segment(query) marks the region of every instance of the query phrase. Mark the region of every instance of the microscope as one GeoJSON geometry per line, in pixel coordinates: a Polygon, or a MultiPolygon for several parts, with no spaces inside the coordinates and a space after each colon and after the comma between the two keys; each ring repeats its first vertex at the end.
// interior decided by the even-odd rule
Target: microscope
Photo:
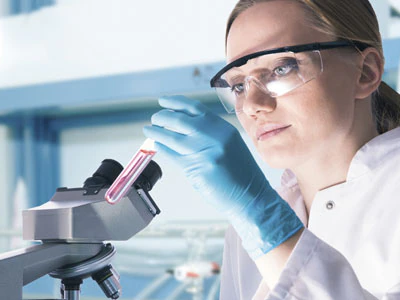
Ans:
{"type": "Polygon", "coordinates": [[[150,162],[131,187],[124,198],[116,204],[111,205],[105,199],[105,192],[124,169],[116,160],[105,159],[93,175],[86,179],[82,188],[58,188],[52,198],[47,202],[40,206],[23,211],[23,239],[37,241],[37,244],[30,247],[8,252],[0,255],[0,298],[6,300],[22,300],[22,287],[47,274],[61,280],[60,291],[61,299],[80,300],[80,286],[86,278],[90,277],[98,283],[107,298],[118,299],[121,293],[121,287],[119,281],[119,275],[111,265],[111,261],[116,252],[115,247],[108,241],[120,241],[127,240],[145,228],[160,211],[149,193],[162,174],[160,167],[154,161],[150,162]]]}

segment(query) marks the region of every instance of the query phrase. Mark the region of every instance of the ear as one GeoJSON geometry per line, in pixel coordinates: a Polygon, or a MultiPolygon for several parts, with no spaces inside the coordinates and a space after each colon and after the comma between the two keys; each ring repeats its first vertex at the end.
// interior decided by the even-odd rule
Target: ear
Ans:
{"type": "Polygon", "coordinates": [[[375,91],[377,90],[381,82],[384,66],[384,62],[378,50],[371,47],[364,50],[361,54],[362,57],[361,62],[361,73],[357,83],[356,95],[356,99],[363,99],[371,95],[375,91]]]}

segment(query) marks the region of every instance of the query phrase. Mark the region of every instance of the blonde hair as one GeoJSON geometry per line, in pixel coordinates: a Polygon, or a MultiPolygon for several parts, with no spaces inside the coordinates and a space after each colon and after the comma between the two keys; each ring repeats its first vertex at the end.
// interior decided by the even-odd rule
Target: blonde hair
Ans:
{"type": "MultiPolygon", "coordinates": [[[[300,3],[309,17],[308,21],[312,27],[336,39],[362,42],[378,50],[383,60],[384,58],[381,37],[377,18],[372,6],[368,0],[291,0],[300,3]]],[[[378,132],[382,133],[400,126],[400,95],[385,83],[382,81],[378,89],[372,95],[372,109],[378,132]]],[[[242,12],[258,3],[272,1],[270,0],[240,0],[236,5],[229,17],[226,30],[226,41],[232,25],[235,20],[242,12]]]]}

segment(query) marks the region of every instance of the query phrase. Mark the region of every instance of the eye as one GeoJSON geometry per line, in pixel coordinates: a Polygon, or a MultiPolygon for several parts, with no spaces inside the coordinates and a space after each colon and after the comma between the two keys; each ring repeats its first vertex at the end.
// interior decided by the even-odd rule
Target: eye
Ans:
{"type": "Polygon", "coordinates": [[[235,84],[231,86],[231,91],[237,95],[235,96],[238,96],[244,92],[245,86],[244,88],[244,83],[237,83],[239,84],[235,84]]]}
{"type": "Polygon", "coordinates": [[[279,65],[273,69],[273,76],[279,77],[283,77],[288,75],[289,74],[293,71],[297,71],[298,70],[298,66],[296,60],[291,59],[283,62],[279,65]]]}

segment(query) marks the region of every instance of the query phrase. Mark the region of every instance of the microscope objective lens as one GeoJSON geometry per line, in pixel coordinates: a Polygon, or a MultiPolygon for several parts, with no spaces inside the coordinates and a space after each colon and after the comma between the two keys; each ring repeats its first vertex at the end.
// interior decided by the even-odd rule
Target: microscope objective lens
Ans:
{"type": "Polygon", "coordinates": [[[134,155],[126,166],[105,194],[105,200],[111,204],[114,204],[121,200],[127,193],[132,185],[143,171],[156,153],[154,149],[154,141],[150,139],[146,139],[145,141],[139,149],[134,155]]]}

